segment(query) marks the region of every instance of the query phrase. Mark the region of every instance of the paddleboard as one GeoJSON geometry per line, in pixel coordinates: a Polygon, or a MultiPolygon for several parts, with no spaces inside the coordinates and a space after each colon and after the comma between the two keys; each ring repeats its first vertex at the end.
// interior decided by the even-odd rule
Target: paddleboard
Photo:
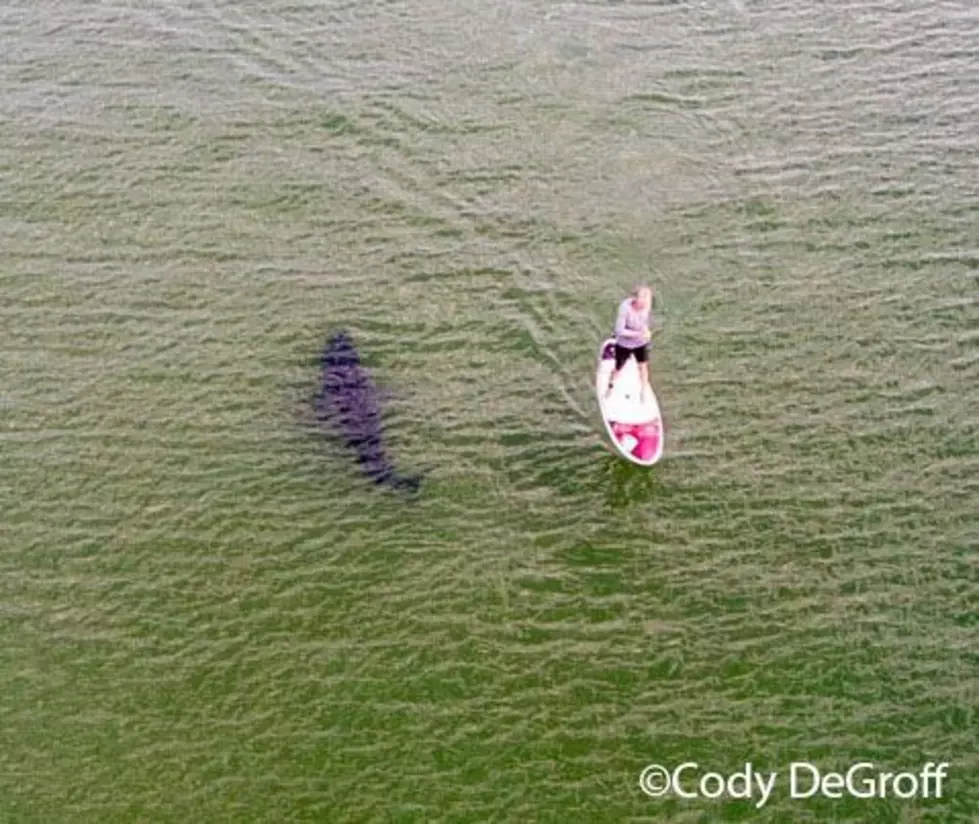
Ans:
{"type": "Polygon", "coordinates": [[[634,357],[629,358],[618,377],[611,393],[606,397],[609,380],[615,366],[615,338],[608,338],[599,349],[596,377],[596,392],[601,413],[609,436],[617,450],[623,457],[641,466],[653,466],[660,458],[663,451],[663,424],[657,399],[651,387],[646,387],[645,396],[641,397],[641,379],[638,364],[634,357]]]}

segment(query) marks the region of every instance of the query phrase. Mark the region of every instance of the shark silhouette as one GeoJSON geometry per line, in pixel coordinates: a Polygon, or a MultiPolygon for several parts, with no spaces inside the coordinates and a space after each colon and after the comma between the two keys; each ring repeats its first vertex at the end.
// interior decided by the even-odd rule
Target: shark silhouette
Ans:
{"type": "Polygon", "coordinates": [[[322,423],[330,423],[336,428],[345,444],[354,451],[365,475],[379,484],[386,484],[398,489],[414,491],[420,487],[420,477],[402,475],[396,472],[384,444],[381,403],[379,395],[367,370],[361,363],[359,353],[346,331],[334,334],[321,354],[322,378],[314,402],[316,417],[322,423]]]}

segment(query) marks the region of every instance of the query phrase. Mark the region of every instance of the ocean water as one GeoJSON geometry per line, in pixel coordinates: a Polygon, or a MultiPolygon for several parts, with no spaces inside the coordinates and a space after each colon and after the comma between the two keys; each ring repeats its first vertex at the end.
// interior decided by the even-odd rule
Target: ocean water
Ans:
{"type": "Polygon", "coordinates": [[[975,2],[870,2],[434,0],[4,0],[0,19],[0,822],[86,822],[971,822],[979,820],[979,19],[975,2]],[[652,471],[613,458],[592,395],[596,352],[628,287],[653,285],[658,325],[651,376],[668,424],[665,456],[652,471]],[[319,350],[336,329],[349,330],[385,394],[388,448],[399,470],[426,476],[415,499],[371,486],[335,438],[308,426],[319,350]],[[783,779],[794,760],[837,771],[865,759],[892,773],[950,762],[943,798],[791,799],[783,779]],[[783,776],[771,800],[647,798],[637,783],[645,765],[687,762],[728,775],[748,763],[783,776]]]}

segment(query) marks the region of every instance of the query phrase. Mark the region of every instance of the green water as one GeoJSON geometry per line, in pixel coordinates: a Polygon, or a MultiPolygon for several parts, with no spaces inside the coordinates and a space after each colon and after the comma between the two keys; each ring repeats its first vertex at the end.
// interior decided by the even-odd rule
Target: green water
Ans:
{"type": "Polygon", "coordinates": [[[5,1],[0,22],[0,822],[51,822],[969,822],[979,820],[979,331],[978,20],[971,2],[493,2],[5,1]],[[641,280],[654,285],[660,325],[651,372],[668,424],[665,458],[652,472],[612,459],[591,389],[595,354],[626,288],[641,280]],[[643,766],[691,761],[727,775],[745,764],[780,773],[802,759],[834,771],[866,759],[891,772],[950,762],[943,799],[790,799],[783,786],[761,810],[748,801],[644,797],[637,783],[643,766]],[[427,475],[417,501],[370,487],[338,445],[306,427],[318,351],[335,329],[348,328],[386,392],[390,450],[399,469],[427,475]]]}

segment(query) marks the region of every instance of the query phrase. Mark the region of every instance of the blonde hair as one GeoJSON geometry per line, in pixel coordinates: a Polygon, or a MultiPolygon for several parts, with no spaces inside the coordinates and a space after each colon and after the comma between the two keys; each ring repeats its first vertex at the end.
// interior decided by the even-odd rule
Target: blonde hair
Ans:
{"type": "Polygon", "coordinates": [[[652,290],[650,287],[642,285],[636,285],[633,289],[631,295],[634,299],[639,297],[640,294],[644,291],[648,292],[651,298],[652,296],[652,290]]]}

